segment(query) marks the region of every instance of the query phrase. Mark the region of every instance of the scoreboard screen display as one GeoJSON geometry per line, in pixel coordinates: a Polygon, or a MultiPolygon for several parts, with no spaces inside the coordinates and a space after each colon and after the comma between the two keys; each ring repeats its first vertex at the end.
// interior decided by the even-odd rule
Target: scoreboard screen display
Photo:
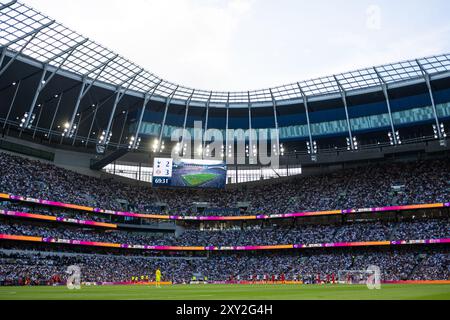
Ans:
{"type": "Polygon", "coordinates": [[[168,158],[155,158],[154,161],[152,182],[154,187],[174,187],[197,188],[225,188],[227,172],[227,166],[223,161],[187,159],[175,160],[168,158]]]}

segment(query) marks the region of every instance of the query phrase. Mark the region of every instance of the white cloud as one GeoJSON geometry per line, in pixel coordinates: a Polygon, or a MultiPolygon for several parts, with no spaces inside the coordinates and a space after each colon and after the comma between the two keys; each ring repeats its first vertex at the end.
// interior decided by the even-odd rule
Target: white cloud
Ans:
{"type": "Polygon", "coordinates": [[[230,8],[235,11],[239,14],[241,15],[246,13],[250,11],[252,6],[254,2],[253,0],[231,0],[228,5],[229,7],[230,8]]]}

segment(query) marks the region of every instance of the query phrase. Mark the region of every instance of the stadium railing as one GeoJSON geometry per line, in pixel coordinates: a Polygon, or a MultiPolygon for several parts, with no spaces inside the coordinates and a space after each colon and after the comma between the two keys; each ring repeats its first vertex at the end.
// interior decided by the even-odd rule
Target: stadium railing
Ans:
{"type": "Polygon", "coordinates": [[[36,242],[55,244],[61,244],[87,246],[145,250],[160,251],[251,251],[274,250],[305,249],[330,248],[351,247],[395,246],[416,245],[446,244],[450,243],[450,238],[438,239],[410,240],[380,241],[354,242],[329,243],[313,244],[296,244],[280,245],[250,246],[188,246],[184,247],[180,246],[169,246],[141,245],[110,243],[98,242],[79,240],[72,240],[47,237],[31,236],[16,235],[0,234],[0,240],[36,242]]]}

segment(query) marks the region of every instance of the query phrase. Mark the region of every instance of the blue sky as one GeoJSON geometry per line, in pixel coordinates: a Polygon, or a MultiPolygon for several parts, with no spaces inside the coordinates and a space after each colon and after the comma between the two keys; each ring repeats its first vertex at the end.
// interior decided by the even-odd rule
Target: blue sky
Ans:
{"type": "Polygon", "coordinates": [[[450,52],[450,0],[309,0],[94,0],[21,0],[25,3],[56,19],[60,22],[117,52],[165,79],[187,86],[208,90],[222,90],[226,91],[259,89],[380,64],[431,55],[450,52]]]}

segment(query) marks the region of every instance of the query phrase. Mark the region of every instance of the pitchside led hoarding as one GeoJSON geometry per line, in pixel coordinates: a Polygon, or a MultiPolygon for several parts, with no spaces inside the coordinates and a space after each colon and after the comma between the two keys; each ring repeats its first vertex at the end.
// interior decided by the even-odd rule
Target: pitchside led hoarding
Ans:
{"type": "Polygon", "coordinates": [[[154,187],[173,187],[196,188],[217,188],[215,189],[225,188],[227,172],[227,167],[224,161],[187,159],[175,160],[167,158],[155,158],[154,161],[152,182],[154,187]]]}

